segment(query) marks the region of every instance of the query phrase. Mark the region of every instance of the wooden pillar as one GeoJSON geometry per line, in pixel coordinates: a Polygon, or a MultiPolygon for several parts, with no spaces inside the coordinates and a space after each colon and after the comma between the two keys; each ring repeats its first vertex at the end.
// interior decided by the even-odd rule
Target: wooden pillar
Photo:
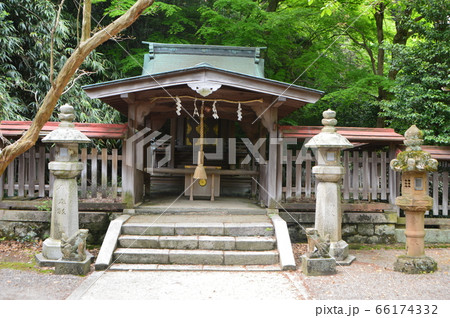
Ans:
{"type": "Polygon", "coordinates": [[[278,129],[277,125],[278,109],[276,108],[271,108],[265,112],[270,114],[268,114],[269,127],[267,127],[269,132],[269,149],[268,164],[267,189],[269,197],[267,204],[269,208],[275,208],[279,199],[277,196],[277,186],[282,186],[277,184],[278,152],[278,129]]]}
{"type": "Polygon", "coordinates": [[[133,186],[134,182],[134,176],[132,172],[132,168],[131,165],[134,159],[132,152],[131,146],[128,148],[128,142],[126,139],[123,141],[122,152],[122,201],[126,206],[130,208],[134,206],[134,188],[133,186]]]}
{"type": "Polygon", "coordinates": [[[174,168],[175,166],[175,146],[176,142],[177,126],[177,118],[173,118],[171,119],[170,120],[170,137],[171,135],[170,143],[170,147],[171,155],[169,165],[170,168],[174,168]]]}
{"type": "Polygon", "coordinates": [[[236,138],[235,132],[236,126],[235,127],[235,122],[230,120],[231,121],[227,121],[228,127],[227,126],[228,138],[229,138],[228,143],[228,149],[227,154],[228,152],[228,158],[229,168],[232,169],[236,169],[236,142],[235,138],[236,138]]]}
{"type": "MultiPolygon", "coordinates": [[[[151,162],[154,165],[154,160],[150,160],[149,155],[152,156],[155,154],[150,154],[148,150],[150,149],[150,137],[149,135],[143,139],[141,137],[139,144],[136,154],[136,156],[142,157],[142,165],[137,168],[141,169],[150,168],[147,163],[151,162]],[[146,138],[148,141],[147,143],[146,138]]],[[[144,196],[145,200],[149,198],[151,194],[151,177],[150,173],[144,173],[143,176],[144,196]]],[[[145,123],[146,128],[151,129],[151,124],[148,120],[145,123]]],[[[151,135],[151,130],[150,133],[151,135]]]]}
{"type": "Polygon", "coordinates": [[[185,118],[183,117],[177,117],[176,120],[176,126],[177,124],[176,131],[176,144],[179,146],[183,146],[185,143],[184,137],[185,123],[185,118]]]}
{"type": "Polygon", "coordinates": [[[136,203],[141,202],[143,195],[143,171],[136,169],[136,160],[142,160],[145,158],[136,158],[136,144],[143,136],[138,131],[137,133],[138,125],[136,115],[135,99],[133,95],[129,94],[121,94],[121,98],[128,103],[128,129],[127,140],[124,140],[123,145],[123,154],[122,158],[124,163],[122,174],[122,182],[123,186],[122,195],[122,200],[126,205],[128,207],[133,207],[136,203]]]}
{"type": "Polygon", "coordinates": [[[270,103],[258,107],[254,106],[252,107],[261,122],[268,131],[269,143],[269,151],[267,165],[267,173],[265,177],[266,182],[260,186],[265,187],[259,190],[267,193],[267,197],[266,202],[262,202],[270,208],[275,208],[279,199],[277,193],[277,179],[278,157],[278,128],[277,124],[278,118],[278,107],[272,107],[268,108],[270,104],[270,103]]]}
{"type": "MultiPolygon", "coordinates": [[[[397,213],[399,212],[399,208],[395,205],[395,201],[397,196],[397,185],[398,181],[397,178],[397,174],[393,169],[389,169],[389,203],[393,205],[397,211],[397,213]]],[[[389,162],[394,159],[396,159],[396,147],[395,145],[391,143],[389,147],[389,162]]]]}

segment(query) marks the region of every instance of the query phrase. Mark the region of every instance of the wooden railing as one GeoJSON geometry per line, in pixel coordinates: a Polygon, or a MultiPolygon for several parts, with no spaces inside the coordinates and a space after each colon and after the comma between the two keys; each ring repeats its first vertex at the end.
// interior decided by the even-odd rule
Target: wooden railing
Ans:
{"type": "MultiPolygon", "coordinates": [[[[343,199],[347,202],[362,201],[385,201],[394,204],[396,198],[400,192],[400,174],[389,168],[390,159],[387,152],[345,151],[343,155],[343,166],[347,169],[343,179],[342,188],[343,199]]],[[[316,160],[311,151],[287,150],[286,155],[281,160],[278,169],[278,183],[281,184],[279,196],[284,201],[300,201],[314,198],[315,190],[315,181],[311,168],[316,164],[316,160]]],[[[433,197],[433,210],[427,212],[427,215],[440,216],[448,216],[448,209],[449,175],[448,171],[429,173],[429,195],[433,197]]]]}
{"type": "MultiPolygon", "coordinates": [[[[389,168],[390,159],[387,152],[345,151],[343,155],[343,165],[346,169],[342,185],[343,200],[347,202],[360,201],[383,201],[393,203],[400,192],[400,175],[389,168]]],[[[44,146],[40,145],[32,148],[28,151],[14,160],[0,178],[0,200],[9,197],[31,198],[52,196],[53,175],[48,172],[48,164],[54,157],[55,148],[50,148],[49,152],[44,146]]],[[[103,149],[99,151],[95,148],[82,148],[80,152],[80,160],[84,166],[79,179],[79,198],[87,198],[108,197],[115,198],[121,194],[122,158],[118,149],[103,149]]],[[[311,151],[289,150],[282,159],[280,154],[277,179],[277,183],[281,185],[278,189],[278,196],[284,201],[292,201],[313,200],[315,193],[315,179],[311,170],[316,163],[315,157],[311,151]]],[[[429,193],[433,198],[433,209],[426,214],[432,216],[448,216],[449,172],[445,171],[430,173],[429,178],[430,184],[429,193]]],[[[263,188],[267,187],[267,165],[261,165],[259,181],[260,196],[263,200],[267,200],[267,194],[263,188]]]]}
{"type": "MultiPolygon", "coordinates": [[[[32,148],[14,160],[0,178],[0,200],[6,197],[27,197],[31,198],[40,197],[51,197],[53,193],[53,184],[54,176],[48,171],[48,163],[54,159],[55,150],[54,146],[48,151],[45,146],[41,145],[32,148]]],[[[104,198],[111,196],[115,199],[122,191],[120,184],[121,168],[122,157],[119,153],[118,149],[113,149],[108,152],[107,148],[99,151],[95,148],[81,148],[80,160],[83,164],[83,169],[79,178],[79,194],[80,198],[95,198],[99,195],[104,198]]]]}
{"type": "Polygon", "coordinates": [[[430,194],[433,198],[433,207],[431,211],[427,211],[425,215],[442,216],[449,216],[448,196],[449,198],[449,174],[448,170],[443,172],[434,172],[429,174],[429,179],[430,183],[429,187],[430,191],[430,194]]]}

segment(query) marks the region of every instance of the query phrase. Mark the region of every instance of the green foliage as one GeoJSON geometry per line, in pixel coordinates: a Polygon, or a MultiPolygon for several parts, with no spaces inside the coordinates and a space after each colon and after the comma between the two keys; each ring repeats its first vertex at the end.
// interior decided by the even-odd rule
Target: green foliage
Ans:
{"type": "Polygon", "coordinates": [[[267,31],[266,24],[268,17],[268,13],[260,9],[258,3],[250,0],[219,0],[214,2],[212,7],[200,7],[202,25],[197,34],[209,44],[235,45],[238,46],[263,46],[267,43],[262,39],[267,31]]]}
{"type": "Polygon", "coordinates": [[[383,113],[388,119],[390,125],[402,133],[414,123],[424,132],[425,143],[450,145],[450,95],[448,91],[450,87],[450,77],[448,73],[450,66],[450,27],[447,21],[447,15],[450,10],[450,5],[447,1],[436,0],[427,2],[419,1],[416,8],[423,18],[420,23],[414,25],[417,35],[411,45],[398,50],[397,67],[402,70],[398,74],[395,85],[390,89],[394,96],[393,100],[387,101],[383,104],[383,113]]]}
{"type": "MultiPolygon", "coordinates": [[[[51,33],[56,17],[56,7],[52,2],[43,0],[27,1],[5,0],[0,3],[0,42],[2,46],[0,53],[0,101],[1,105],[0,120],[32,120],[40,106],[42,101],[50,87],[50,49],[51,33]]],[[[106,60],[101,53],[93,52],[85,61],[82,68],[77,71],[57,105],[68,103],[74,106],[78,116],[77,120],[83,122],[117,122],[121,119],[118,113],[100,102],[91,100],[86,96],[81,88],[82,85],[100,81],[106,78],[115,78],[118,74],[114,69],[113,64],[106,60]]],[[[64,13],[57,26],[54,38],[54,67],[56,76],[59,70],[77,45],[77,32],[76,17],[64,13]]]]}
{"type": "MultiPolygon", "coordinates": [[[[345,0],[292,0],[274,1],[234,0],[168,0],[156,2],[144,12],[138,21],[112,41],[107,42],[88,58],[82,68],[90,73],[81,77],[61,98],[60,104],[69,103],[77,108],[80,121],[95,122],[116,122],[121,120],[119,114],[101,103],[85,97],[81,85],[142,74],[143,56],[148,50],[140,41],[266,47],[263,51],[266,77],[281,81],[323,90],[327,93],[318,103],[304,107],[282,120],[282,124],[303,125],[320,125],[322,111],[330,107],[338,112],[338,126],[376,126],[381,115],[386,118],[386,123],[401,133],[414,123],[425,132],[426,143],[449,144],[449,85],[448,66],[449,46],[448,1],[440,0],[395,1],[345,0]],[[383,10],[383,40],[380,44],[375,16],[383,5],[387,5],[383,10]]],[[[55,2],[40,0],[32,1],[0,0],[0,104],[0,119],[32,119],[49,85],[49,30],[53,25],[55,17],[55,2]]],[[[55,38],[55,65],[56,73],[77,43],[78,3],[67,1],[55,38]]],[[[93,26],[99,29],[134,5],[135,0],[93,0],[93,26]]]]}
{"type": "Polygon", "coordinates": [[[50,269],[42,269],[38,267],[37,266],[34,260],[31,261],[27,263],[19,262],[0,262],[0,269],[9,269],[27,271],[32,271],[37,272],[43,274],[52,274],[54,271],[50,269]]]}
{"type": "Polygon", "coordinates": [[[43,201],[38,205],[35,207],[40,211],[49,211],[47,212],[51,211],[52,207],[52,202],[50,200],[46,200],[44,201],[43,201]]]}
{"type": "MultiPolygon", "coordinates": [[[[114,61],[122,72],[124,76],[134,76],[141,75],[143,64],[143,56],[146,52],[146,48],[142,45],[141,41],[168,43],[200,43],[195,31],[199,28],[199,12],[196,10],[205,2],[200,0],[191,1],[187,2],[178,0],[170,1],[157,1],[145,11],[138,21],[131,27],[124,31],[120,36],[119,43],[110,41],[104,44],[99,50],[104,53],[109,60],[114,61]]],[[[103,12],[107,16],[94,16],[94,20],[99,21],[105,24],[111,21],[111,19],[123,13],[137,1],[122,1],[114,0],[110,1],[102,0],[96,2],[107,2],[103,12]]]]}

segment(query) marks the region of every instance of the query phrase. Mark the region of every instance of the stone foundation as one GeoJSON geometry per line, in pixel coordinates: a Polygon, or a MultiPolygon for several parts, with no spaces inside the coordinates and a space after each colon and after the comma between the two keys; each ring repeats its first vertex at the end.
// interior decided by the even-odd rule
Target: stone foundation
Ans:
{"type": "MultiPolygon", "coordinates": [[[[360,212],[348,212],[343,215],[342,236],[347,243],[370,244],[388,244],[405,242],[404,229],[396,229],[397,216],[395,212],[364,213],[360,212]]],[[[51,213],[46,211],[18,210],[0,210],[0,238],[24,240],[26,241],[49,238],[50,230],[50,219],[51,213]]],[[[104,236],[111,220],[122,214],[118,212],[80,212],[80,228],[89,229],[88,244],[101,244],[104,236]]],[[[305,228],[314,228],[314,212],[289,212],[289,216],[286,212],[280,211],[280,215],[288,224],[289,234],[292,242],[307,242],[305,233],[293,219],[297,220],[305,228]]],[[[426,229],[425,243],[450,243],[450,230],[426,229]]]]}
{"type": "MultiPolygon", "coordinates": [[[[343,214],[342,237],[347,243],[372,244],[389,244],[396,243],[396,228],[397,216],[396,212],[349,212],[343,214]]],[[[314,227],[314,212],[284,212],[280,211],[280,216],[288,222],[290,235],[293,242],[306,242],[306,236],[305,232],[301,227],[305,228],[314,227]],[[300,225],[294,221],[298,221],[300,225]]]]}
{"type": "Polygon", "coordinates": [[[303,254],[300,259],[301,259],[301,268],[304,275],[310,276],[314,276],[331,275],[336,274],[336,263],[335,259],[331,258],[310,258],[303,254]]]}
{"type": "Polygon", "coordinates": [[[402,256],[398,256],[396,261],[394,264],[394,271],[401,272],[409,274],[414,274],[431,273],[437,270],[437,264],[435,260],[430,257],[425,255],[416,257],[404,255],[400,255],[402,256]]]}
{"type": "MultiPolygon", "coordinates": [[[[12,239],[28,241],[39,239],[46,239],[50,233],[50,224],[51,212],[43,211],[11,210],[0,210],[0,238],[12,239]]],[[[89,229],[89,235],[86,243],[91,244],[100,245],[102,241],[111,220],[121,213],[91,212],[80,212],[79,216],[80,222],[80,228],[89,229]]]]}

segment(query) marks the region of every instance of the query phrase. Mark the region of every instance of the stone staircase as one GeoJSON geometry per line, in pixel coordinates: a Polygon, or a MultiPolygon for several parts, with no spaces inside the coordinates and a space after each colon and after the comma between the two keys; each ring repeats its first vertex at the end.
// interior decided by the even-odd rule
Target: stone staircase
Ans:
{"type": "Polygon", "coordinates": [[[111,224],[96,262],[96,269],[125,270],[281,270],[280,259],[274,225],[271,219],[265,215],[216,215],[180,214],[178,215],[149,215],[121,216],[118,221],[121,226],[111,224]],[[108,241],[115,241],[114,246],[108,245],[108,241]]]}

